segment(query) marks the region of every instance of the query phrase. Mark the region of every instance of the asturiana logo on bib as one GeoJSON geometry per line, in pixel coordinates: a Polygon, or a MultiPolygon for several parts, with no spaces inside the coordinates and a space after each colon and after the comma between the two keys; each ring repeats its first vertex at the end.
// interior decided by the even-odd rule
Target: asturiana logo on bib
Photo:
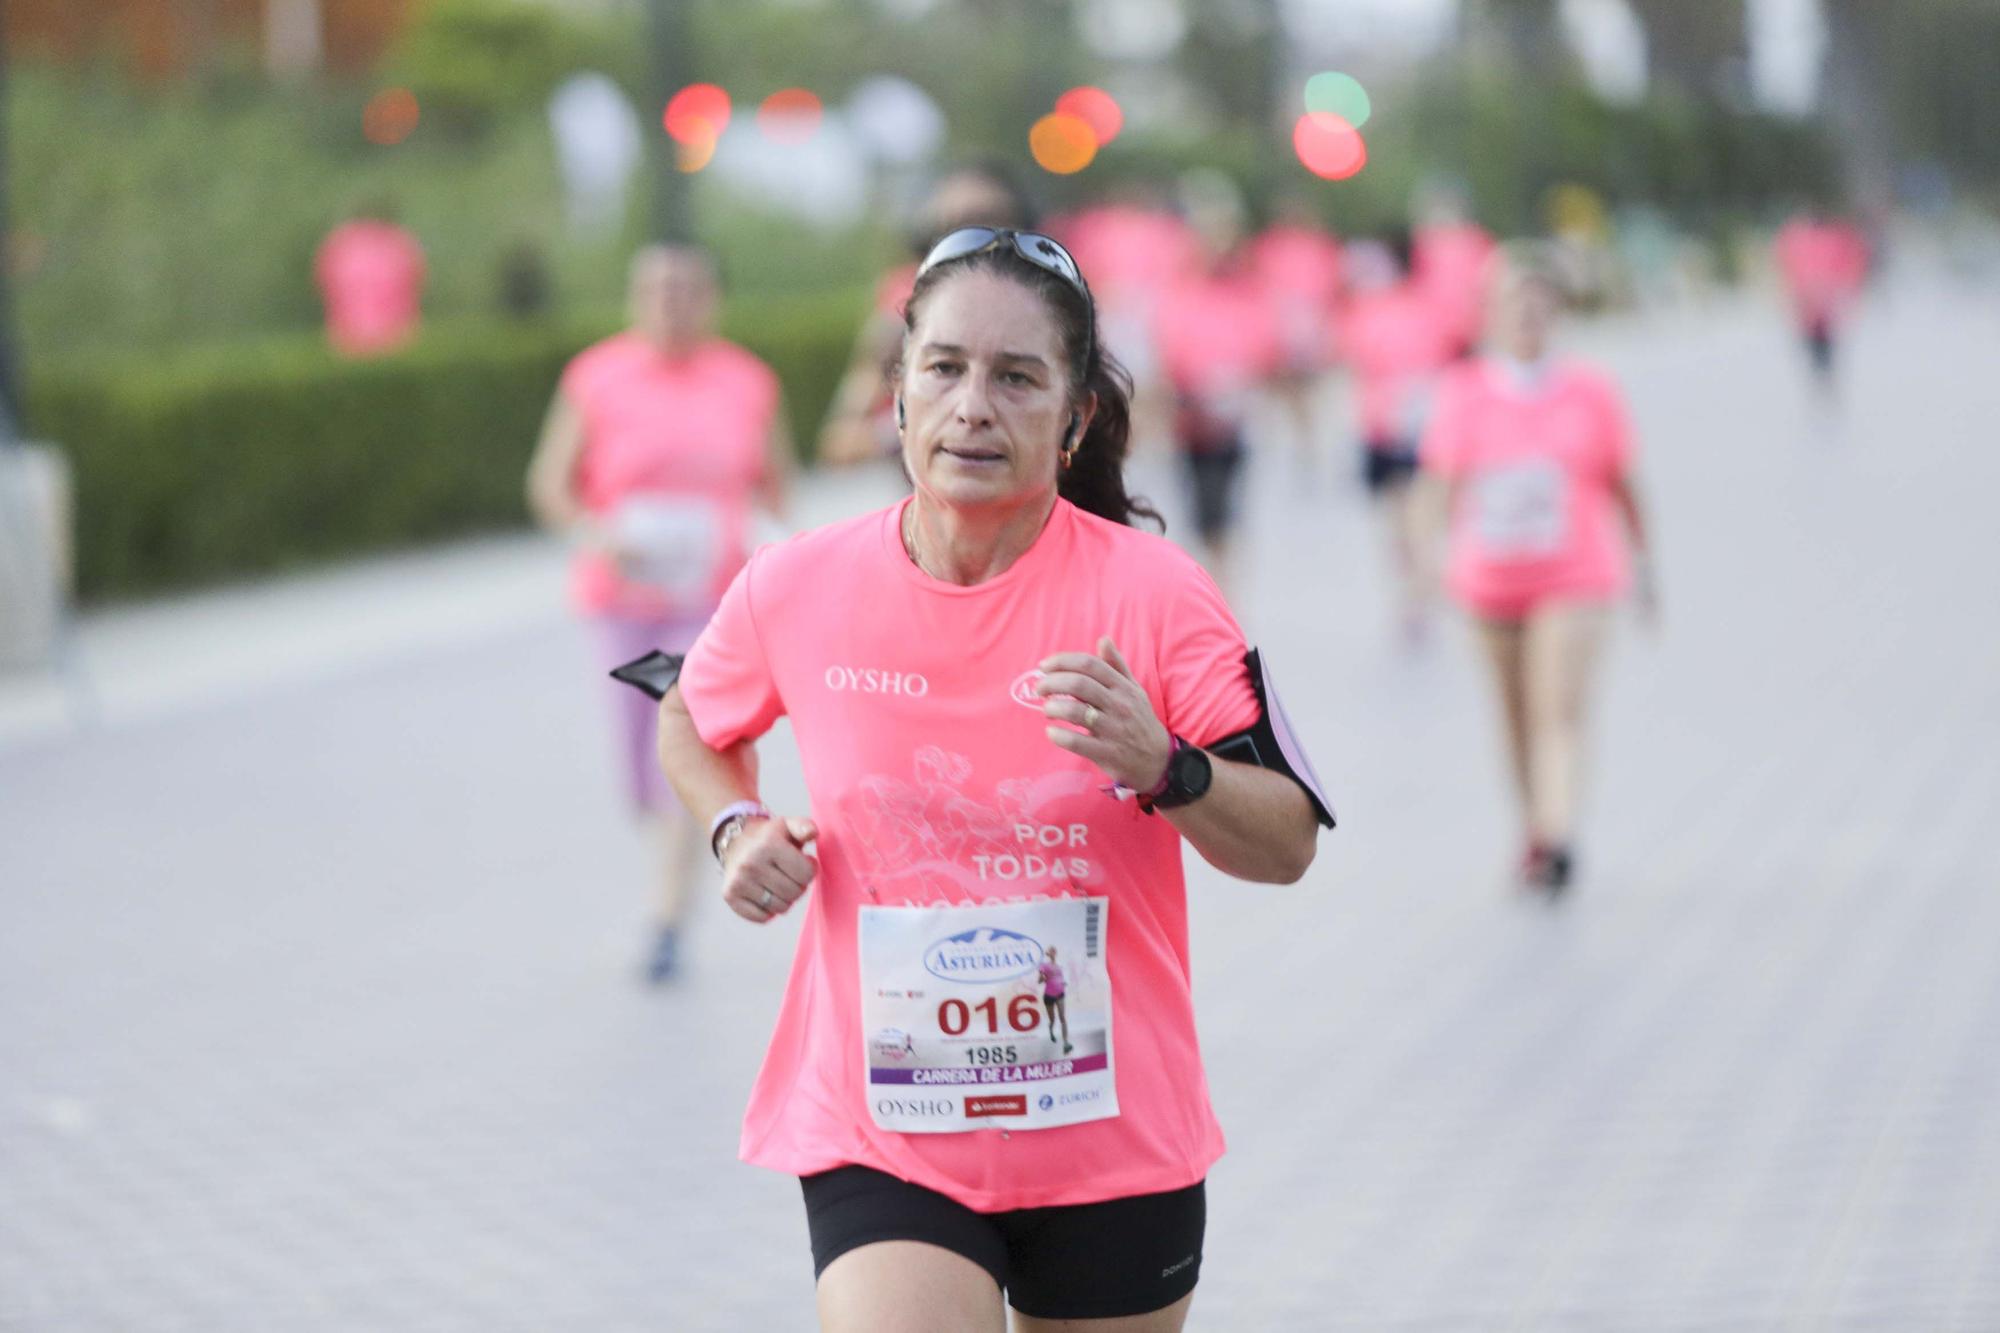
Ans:
{"type": "Polygon", "coordinates": [[[1006,981],[1035,973],[1043,955],[1042,946],[1032,938],[999,928],[977,927],[935,942],[923,955],[924,967],[934,975],[949,981],[981,985],[1006,981]]]}
{"type": "Polygon", "coordinates": [[[916,672],[901,672],[872,668],[836,666],[828,666],[824,674],[824,684],[831,691],[886,695],[899,695],[920,698],[929,694],[930,685],[926,677],[916,672]]]}

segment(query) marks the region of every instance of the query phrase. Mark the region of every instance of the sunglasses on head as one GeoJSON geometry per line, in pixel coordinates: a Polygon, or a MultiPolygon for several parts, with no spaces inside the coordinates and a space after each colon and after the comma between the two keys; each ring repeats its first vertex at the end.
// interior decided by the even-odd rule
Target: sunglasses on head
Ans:
{"type": "MultiPolygon", "coordinates": [[[[1010,229],[973,226],[954,230],[935,243],[917,268],[918,278],[934,267],[1010,244],[1015,254],[1030,263],[1062,279],[1083,297],[1094,326],[1094,301],[1075,259],[1058,241],[1040,233],[1010,229]]],[[[1094,339],[1094,327],[1086,331],[1085,359],[1087,364],[1094,339]]]]}

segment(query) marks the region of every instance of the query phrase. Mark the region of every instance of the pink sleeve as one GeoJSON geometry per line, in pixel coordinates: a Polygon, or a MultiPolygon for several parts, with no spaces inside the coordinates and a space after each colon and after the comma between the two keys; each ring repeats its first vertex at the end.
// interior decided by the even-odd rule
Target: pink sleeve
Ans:
{"type": "Polygon", "coordinates": [[[1420,461],[1423,469],[1448,480],[1464,472],[1468,447],[1468,395],[1463,375],[1450,375],[1441,386],[1435,406],[1426,426],[1419,448],[1420,461]]]}
{"type": "Polygon", "coordinates": [[[1243,634],[1212,579],[1191,561],[1167,601],[1159,639],[1159,672],[1164,708],[1163,723],[1173,732],[1196,745],[1206,746],[1253,726],[1260,710],[1245,659],[1248,648],[1243,634]]]}
{"type": "Polygon", "coordinates": [[[1631,468],[1635,448],[1634,433],[1622,393],[1615,384],[1607,380],[1600,380],[1598,385],[1601,416],[1603,420],[1604,464],[1607,477],[1618,477],[1631,468]]]}
{"type": "Polygon", "coordinates": [[[587,411],[589,402],[590,388],[595,378],[593,371],[596,358],[592,354],[595,348],[587,348],[570,360],[559,379],[559,389],[570,405],[580,411],[587,411]]]}
{"type": "Polygon", "coordinates": [[[679,680],[680,695],[703,742],[717,751],[762,736],[785,710],[772,676],[753,610],[751,587],[763,559],[760,553],[735,576],[714,615],[686,657],[679,680]]]}

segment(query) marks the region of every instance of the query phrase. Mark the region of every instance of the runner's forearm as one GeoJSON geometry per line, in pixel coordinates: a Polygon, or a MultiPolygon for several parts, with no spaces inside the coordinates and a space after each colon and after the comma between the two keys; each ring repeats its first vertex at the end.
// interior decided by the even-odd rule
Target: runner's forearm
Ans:
{"type": "Polygon", "coordinates": [[[658,757],[679,799],[698,823],[704,827],[722,810],[735,802],[758,799],[756,750],[747,740],[720,752],[710,747],[700,737],[676,687],[662,699],[659,710],[658,757]]]}
{"type": "Polygon", "coordinates": [[[1309,799],[1292,779],[1275,771],[1212,757],[1213,781],[1207,794],[1190,805],[1161,812],[1211,865],[1236,878],[1263,883],[1294,883],[1306,873],[1316,852],[1318,827],[1309,799]]]}

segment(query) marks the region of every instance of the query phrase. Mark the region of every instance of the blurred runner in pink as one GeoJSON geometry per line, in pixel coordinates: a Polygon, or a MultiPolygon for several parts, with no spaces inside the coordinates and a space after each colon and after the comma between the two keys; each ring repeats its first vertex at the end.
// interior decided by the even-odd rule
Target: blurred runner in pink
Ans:
{"type": "Polygon", "coordinates": [[[417,332],[426,267],[423,251],[414,236],[392,220],[388,208],[377,208],[336,228],[322,243],[315,260],[315,276],[323,298],[328,339],[341,354],[356,357],[388,353],[407,343],[417,332]]]}
{"type": "Polygon", "coordinates": [[[1160,297],[1153,321],[1164,376],[1175,394],[1174,437],[1184,466],[1204,563],[1225,591],[1233,585],[1233,544],[1242,474],[1248,456],[1247,425],[1257,398],[1282,366],[1284,347],[1277,314],[1251,268],[1238,211],[1216,198],[1196,211],[1193,221],[1203,245],[1203,263],[1176,279],[1160,297]]]}
{"type": "Polygon", "coordinates": [[[1647,531],[1632,469],[1633,438],[1621,392],[1602,372],[1552,355],[1548,338],[1561,298],[1552,270],[1526,258],[1511,260],[1497,277],[1489,333],[1490,356],[1455,367],[1446,378],[1422,446],[1423,466],[1449,516],[1448,588],[1477,621],[1496,685],[1524,833],[1523,876],[1533,886],[1558,893],[1569,885],[1583,760],[1585,705],[1611,606],[1633,582],[1626,544],[1638,552],[1642,607],[1650,617],[1657,605],[1646,555],[1647,531]]]}
{"type": "MultiPolygon", "coordinates": [[[[574,603],[596,626],[605,671],[651,651],[686,652],[750,552],[754,509],[782,510],[792,454],[776,376],[761,360],[713,334],[719,295],[712,260],[698,249],[657,247],[639,253],[631,267],[631,328],[584,351],[567,367],[551,409],[529,477],[530,502],[541,524],[577,540],[572,576],[574,603]]],[[[689,876],[701,841],[663,779],[657,760],[656,711],[644,696],[622,685],[606,684],[616,715],[628,796],[641,820],[657,826],[662,848],[657,934],[648,973],[658,982],[675,972],[689,876]]]]}
{"type": "Polygon", "coordinates": [[[1869,269],[1870,247],[1860,228],[1849,222],[1814,212],[1793,217],[1776,235],[1774,253],[1818,386],[1829,394],[1835,386],[1836,344],[1839,327],[1861,290],[1869,269]]]}
{"type": "Polygon", "coordinates": [[[1302,202],[1294,198],[1285,202],[1278,221],[1257,235],[1250,247],[1250,265],[1273,308],[1283,348],[1282,369],[1273,386],[1286,410],[1302,472],[1309,477],[1319,452],[1320,423],[1315,411],[1318,391],[1336,348],[1331,333],[1337,316],[1343,281],[1342,249],[1337,239],[1323,227],[1302,202]]]}
{"type": "Polygon", "coordinates": [[[1466,215],[1464,202],[1454,191],[1432,191],[1420,204],[1420,215],[1413,232],[1411,273],[1418,288],[1434,303],[1453,340],[1453,356],[1468,356],[1476,349],[1484,320],[1488,270],[1497,249],[1492,236],[1466,215]]]}
{"type": "Polygon", "coordinates": [[[1427,585],[1421,574],[1422,511],[1410,501],[1409,485],[1417,470],[1417,449],[1433,400],[1437,376],[1450,361],[1460,341],[1453,322],[1417,284],[1407,278],[1408,240],[1400,235],[1358,244],[1348,248],[1349,298],[1337,330],[1338,350],[1350,369],[1364,483],[1381,514],[1397,590],[1397,612],[1403,633],[1413,641],[1425,630],[1427,585]]]}
{"type": "Polygon", "coordinates": [[[1069,247],[1090,284],[1106,346],[1131,374],[1134,449],[1140,451],[1171,438],[1174,404],[1172,388],[1164,378],[1156,336],[1156,314],[1162,295],[1183,275],[1201,266],[1201,242],[1193,230],[1173,209],[1170,190],[1144,182],[1124,184],[1103,202],[1069,217],[1052,220],[1048,230],[1069,247]]]}

